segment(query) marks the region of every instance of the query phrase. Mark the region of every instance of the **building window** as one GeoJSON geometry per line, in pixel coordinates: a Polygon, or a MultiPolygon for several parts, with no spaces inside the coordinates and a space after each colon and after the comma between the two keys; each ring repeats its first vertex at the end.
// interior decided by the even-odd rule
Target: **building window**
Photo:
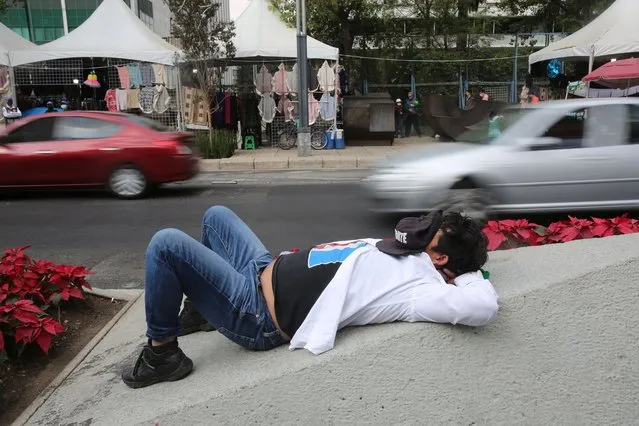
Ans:
{"type": "Polygon", "coordinates": [[[153,5],[151,1],[149,0],[138,0],[138,9],[139,15],[145,14],[146,15],[151,18],[153,18],[153,5]]]}
{"type": "Polygon", "coordinates": [[[43,44],[54,40],[64,35],[63,18],[59,0],[29,0],[27,4],[31,20],[33,42],[37,44],[43,44]]]}
{"type": "Polygon", "coordinates": [[[30,40],[29,28],[28,23],[26,6],[23,3],[7,9],[4,13],[0,13],[0,22],[24,38],[30,40]]]}
{"type": "Polygon", "coordinates": [[[67,20],[68,28],[69,32],[82,25],[95,10],[101,4],[102,0],[66,0],[67,20]]]}

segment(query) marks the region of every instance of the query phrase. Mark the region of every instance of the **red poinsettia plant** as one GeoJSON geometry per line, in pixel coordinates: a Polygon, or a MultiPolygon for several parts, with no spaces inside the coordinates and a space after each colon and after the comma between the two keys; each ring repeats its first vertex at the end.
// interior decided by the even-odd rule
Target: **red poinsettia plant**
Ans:
{"type": "Polygon", "coordinates": [[[12,355],[19,356],[28,345],[37,344],[45,353],[49,352],[53,336],[57,336],[65,331],[61,323],[49,314],[63,303],[73,299],[84,299],[84,289],[91,289],[86,279],[92,272],[81,266],[60,265],[45,261],[32,259],[25,253],[29,246],[6,250],[0,258],[0,360],[6,359],[9,345],[13,350],[12,355]]]}
{"type": "Polygon", "coordinates": [[[639,220],[631,218],[626,215],[613,218],[597,218],[585,219],[569,216],[567,220],[552,223],[545,227],[529,222],[525,219],[513,220],[489,221],[483,230],[488,240],[488,249],[492,251],[528,246],[569,242],[576,240],[590,238],[598,238],[616,235],[639,233],[639,220]]]}

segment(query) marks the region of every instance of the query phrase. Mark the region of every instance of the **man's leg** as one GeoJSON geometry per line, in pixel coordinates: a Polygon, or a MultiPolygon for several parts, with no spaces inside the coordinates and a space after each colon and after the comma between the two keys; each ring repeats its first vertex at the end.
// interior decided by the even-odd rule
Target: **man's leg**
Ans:
{"type": "Polygon", "coordinates": [[[194,366],[178,346],[176,337],[180,330],[178,314],[184,293],[190,298],[198,309],[220,332],[236,343],[253,350],[265,350],[281,345],[284,341],[271,319],[264,299],[258,287],[259,282],[255,266],[248,266],[243,273],[237,271],[225,259],[189,236],[177,230],[169,229],[158,232],[152,239],[147,250],[145,294],[148,345],[144,348],[133,368],[124,372],[122,378],[127,385],[136,388],[148,386],[158,382],[179,380],[189,374],[194,366]]]}
{"type": "MultiPolygon", "coordinates": [[[[266,266],[272,261],[272,257],[264,245],[248,226],[231,210],[222,206],[215,206],[208,209],[204,216],[202,223],[201,240],[203,244],[224,259],[236,270],[241,272],[254,263],[258,264],[256,269],[260,270],[266,266]]],[[[186,335],[200,331],[211,331],[215,329],[197,310],[191,299],[187,298],[184,303],[184,307],[180,315],[180,322],[182,326],[182,335],[186,335]]]]}

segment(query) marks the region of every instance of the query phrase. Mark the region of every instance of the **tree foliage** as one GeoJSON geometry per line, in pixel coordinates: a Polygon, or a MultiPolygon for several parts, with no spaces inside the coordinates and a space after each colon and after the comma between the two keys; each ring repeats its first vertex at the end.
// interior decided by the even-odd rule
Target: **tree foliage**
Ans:
{"type": "MultiPolygon", "coordinates": [[[[341,53],[345,55],[352,54],[357,38],[363,38],[369,42],[376,41],[376,37],[385,34],[385,25],[390,18],[389,13],[396,4],[398,0],[390,0],[381,2],[374,0],[306,0],[307,28],[309,35],[328,44],[339,48],[341,53]]],[[[285,22],[292,26],[296,24],[295,12],[296,0],[271,0],[271,5],[285,22]]]]}
{"type": "Polygon", "coordinates": [[[164,0],[173,14],[172,27],[172,36],[179,40],[180,47],[184,53],[186,61],[193,72],[194,79],[199,88],[210,97],[221,84],[221,78],[229,63],[235,55],[235,47],[233,43],[234,34],[234,24],[220,21],[217,17],[220,4],[215,0],[164,0]]]}
{"type": "Polygon", "coordinates": [[[533,12],[538,29],[543,32],[573,32],[586,25],[613,3],[616,0],[502,0],[500,3],[500,8],[512,15],[517,16],[522,15],[527,12],[533,12]]]}

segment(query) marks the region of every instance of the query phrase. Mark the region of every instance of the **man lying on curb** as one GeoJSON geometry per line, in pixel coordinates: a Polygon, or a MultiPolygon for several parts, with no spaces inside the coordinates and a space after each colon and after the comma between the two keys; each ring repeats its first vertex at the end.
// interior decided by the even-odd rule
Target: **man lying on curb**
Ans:
{"type": "Polygon", "coordinates": [[[217,206],[209,209],[203,219],[201,243],[181,231],[167,228],[155,234],[148,247],[146,258],[145,302],[148,341],[134,366],[122,374],[123,381],[132,388],[142,388],[159,382],[181,380],[193,370],[193,363],[178,346],[177,336],[182,332],[181,322],[194,331],[193,324],[205,325],[207,321],[222,334],[234,342],[251,350],[269,350],[289,342],[290,348],[306,348],[316,355],[332,349],[337,331],[348,326],[400,321],[415,322],[422,321],[482,326],[494,319],[498,310],[498,294],[480,270],[487,260],[487,242],[480,226],[471,219],[456,213],[433,212],[427,216],[404,218],[397,224],[394,239],[366,239],[322,244],[306,250],[283,254],[275,259],[245,223],[229,209],[217,206]],[[185,309],[179,316],[184,294],[195,308],[185,309]],[[200,313],[205,320],[197,322],[200,313]]]}

